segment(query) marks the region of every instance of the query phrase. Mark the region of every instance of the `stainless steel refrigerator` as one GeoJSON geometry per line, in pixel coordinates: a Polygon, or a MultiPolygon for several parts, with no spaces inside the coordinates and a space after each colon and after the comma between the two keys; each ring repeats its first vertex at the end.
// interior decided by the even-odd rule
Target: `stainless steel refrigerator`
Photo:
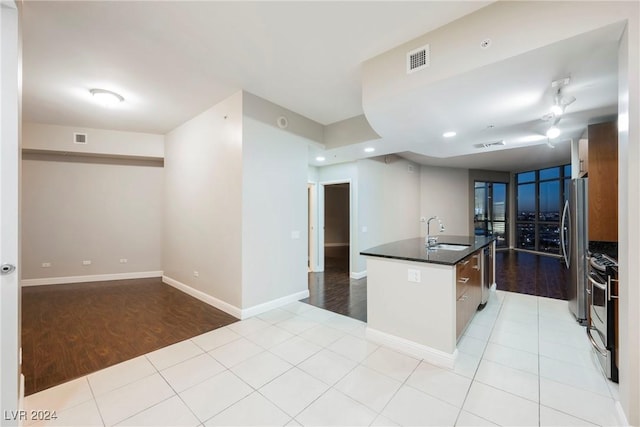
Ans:
{"type": "Polygon", "coordinates": [[[588,182],[587,178],[571,179],[569,190],[569,197],[564,206],[561,225],[561,248],[566,268],[570,270],[570,282],[568,286],[568,304],[570,310],[580,324],[586,324],[587,314],[587,262],[588,240],[588,216],[587,190],[588,182]]]}

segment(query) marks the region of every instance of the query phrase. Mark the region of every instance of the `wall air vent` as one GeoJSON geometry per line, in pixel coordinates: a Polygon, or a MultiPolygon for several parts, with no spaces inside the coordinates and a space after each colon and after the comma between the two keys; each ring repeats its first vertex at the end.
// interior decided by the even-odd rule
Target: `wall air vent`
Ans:
{"type": "Polygon", "coordinates": [[[415,72],[430,66],[430,45],[426,45],[419,48],[413,50],[407,53],[407,74],[415,72]]]}
{"type": "Polygon", "coordinates": [[[506,145],[506,142],[504,140],[500,140],[500,141],[491,142],[475,144],[474,145],[475,148],[484,148],[484,149],[496,146],[502,146],[506,145]]]}
{"type": "Polygon", "coordinates": [[[87,144],[87,134],[85,133],[74,133],[74,143],[77,144],[87,144]]]}

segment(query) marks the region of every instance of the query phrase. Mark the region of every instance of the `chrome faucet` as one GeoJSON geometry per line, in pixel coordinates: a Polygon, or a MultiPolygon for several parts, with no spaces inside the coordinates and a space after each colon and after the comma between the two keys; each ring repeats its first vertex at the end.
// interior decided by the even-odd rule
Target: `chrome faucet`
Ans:
{"type": "Polygon", "coordinates": [[[437,220],[439,224],[439,231],[444,233],[445,229],[445,228],[443,224],[440,219],[436,216],[434,216],[429,218],[426,222],[427,222],[427,234],[425,240],[425,241],[427,248],[434,246],[437,242],[438,237],[436,236],[431,236],[430,233],[430,222],[433,220],[437,220]]]}

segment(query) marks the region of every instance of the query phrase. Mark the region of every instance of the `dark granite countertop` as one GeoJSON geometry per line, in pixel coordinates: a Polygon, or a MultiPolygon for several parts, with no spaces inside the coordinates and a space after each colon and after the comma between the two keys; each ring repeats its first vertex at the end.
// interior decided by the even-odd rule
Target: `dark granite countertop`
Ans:
{"type": "Polygon", "coordinates": [[[439,249],[427,251],[424,237],[413,238],[390,243],[371,248],[360,252],[361,255],[403,260],[446,265],[454,265],[476,251],[490,244],[496,238],[481,236],[459,236],[437,235],[438,239],[438,244],[456,244],[469,245],[468,249],[456,251],[439,249]]]}

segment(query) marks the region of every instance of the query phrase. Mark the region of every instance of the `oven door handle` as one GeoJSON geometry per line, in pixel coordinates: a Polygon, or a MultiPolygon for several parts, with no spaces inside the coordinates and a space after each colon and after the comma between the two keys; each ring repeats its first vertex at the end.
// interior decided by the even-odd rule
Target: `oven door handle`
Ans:
{"type": "Polygon", "coordinates": [[[608,356],[608,350],[606,349],[602,349],[597,343],[593,337],[591,333],[591,326],[587,324],[586,331],[588,338],[595,350],[603,356],[608,356]]]}
{"type": "Polygon", "coordinates": [[[589,281],[594,285],[600,289],[606,292],[607,292],[607,285],[605,284],[603,284],[595,280],[590,276],[588,276],[589,281]]]}

